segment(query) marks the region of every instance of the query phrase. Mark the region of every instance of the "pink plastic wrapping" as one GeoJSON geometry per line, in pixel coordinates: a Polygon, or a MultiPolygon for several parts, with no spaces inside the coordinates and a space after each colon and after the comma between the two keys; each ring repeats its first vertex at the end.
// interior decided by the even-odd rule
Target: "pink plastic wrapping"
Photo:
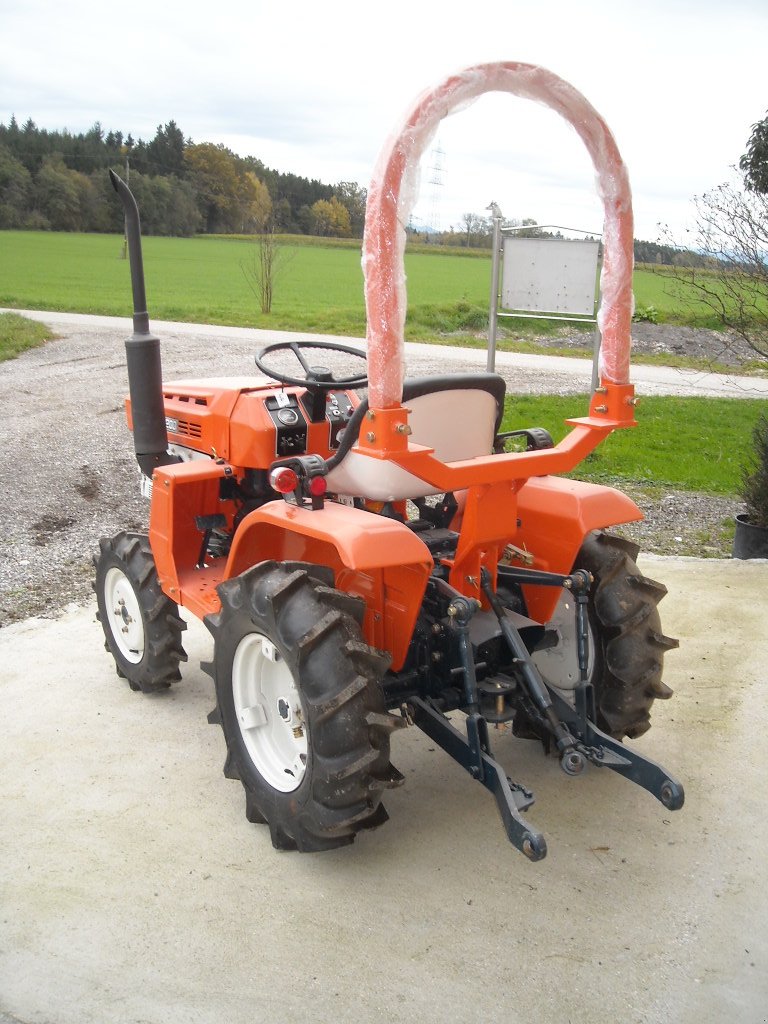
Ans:
{"type": "Polygon", "coordinates": [[[363,250],[367,320],[369,395],[370,407],[383,409],[397,405],[401,401],[404,366],[403,334],[407,299],[404,268],[405,226],[416,198],[416,179],[419,161],[442,119],[487,91],[504,91],[545,104],[560,114],[576,130],[588,150],[596,172],[598,193],[604,205],[604,253],[601,279],[602,303],[599,320],[602,337],[600,378],[621,385],[629,382],[630,327],[632,314],[633,222],[630,189],[626,170],[609,127],[582,94],[566,82],[542,67],[514,62],[476,65],[456,74],[420,96],[379,155],[368,194],[363,250]]]}

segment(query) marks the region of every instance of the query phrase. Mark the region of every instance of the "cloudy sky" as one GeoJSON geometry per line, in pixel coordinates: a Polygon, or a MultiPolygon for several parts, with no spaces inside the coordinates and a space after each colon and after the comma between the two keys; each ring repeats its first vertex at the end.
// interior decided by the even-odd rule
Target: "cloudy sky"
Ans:
{"type": "MultiPolygon", "coordinates": [[[[83,131],[95,122],[149,141],[159,125],[173,119],[192,140],[221,142],[242,155],[253,154],[272,167],[327,181],[355,180],[367,186],[379,148],[415,95],[460,67],[483,61],[517,60],[544,65],[582,91],[610,124],[627,164],[633,189],[637,238],[655,239],[666,222],[681,241],[692,218],[691,198],[724,181],[742,153],[751,128],[768,110],[768,2],[764,0],[489,0],[406,2],[263,0],[134,0],[129,4],[73,0],[0,0],[0,121],[33,119],[39,127],[83,131]]],[[[483,213],[493,199],[509,218],[534,217],[537,221],[599,231],[602,219],[586,152],[570,127],[548,109],[508,96],[484,96],[470,108],[445,120],[424,163],[417,219],[437,219],[441,228],[458,225],[464,212],[483,213]]]]}

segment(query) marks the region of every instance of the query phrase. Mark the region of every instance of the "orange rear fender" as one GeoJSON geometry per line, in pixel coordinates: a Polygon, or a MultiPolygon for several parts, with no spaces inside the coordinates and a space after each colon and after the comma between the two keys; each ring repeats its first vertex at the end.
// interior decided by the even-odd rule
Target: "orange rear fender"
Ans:
{"type": "MultiPolygon", "coordinates": [[[[563,478],[546,476],[528,480],[519,490],[517,510],[519,525],[514,544],[534,554],[534,567],[558,573],[568,573],[585,538],[591,531],[643,519],[642,512],[630,498],[615,489],[563,478]]],[[[529,616],[544,623],[550,618],[560,594],[557,588],[528,587],[525,592],[529,616]]]]}
{"type": "Polygon", "coordinates": [[[238,575],[252,565],[269,558],[282,558],[285,546],[290,546],[293,552],[286,558],[307,561],[315,560],[298,554],[300,548],[310,549],[315,543],[328,544],[337,551],[339,564],[351,569],[363,570],[405,564],[422,564],[428,573],[432,569],[433,561],[428,549],[415,533],[398,521],[328,500],[321,511],[301,508],[281,500],[275,500],[260,507],[244,518],[234,538],[227,566],[227,577],[238,575]],[[269,533],[273,538],[275,529],[286,534],[280,550],[264,544],[263,537],[269,533]]]}
{"type": "Polygon", "coordinates": [[[236,533],[228,559],[225,578],[237,576],[253,565],[266,560],[295,561],[331,567],[337,588],[364,599],[366,606],[363,631],[367,643],[391,653],[393,670],[400,669],[405,661],[428,579],[434,564],[431,554],[419,537],[399,521],[329,501],[322,510],[309,510],[277,500],[264,505],[244,518],[236,533]]]}

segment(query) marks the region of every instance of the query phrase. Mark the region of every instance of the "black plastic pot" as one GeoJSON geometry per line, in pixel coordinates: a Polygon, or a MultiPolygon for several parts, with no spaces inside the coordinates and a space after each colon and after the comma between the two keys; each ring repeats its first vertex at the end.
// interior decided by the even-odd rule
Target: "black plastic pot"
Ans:
{"type": "Polygon", "coordinates": [[[733,545],[733,557],[741,559],[768,558],[768,528],[749,523],[747,514],[742,513],[736,515],[736,527],[733,545]]]}

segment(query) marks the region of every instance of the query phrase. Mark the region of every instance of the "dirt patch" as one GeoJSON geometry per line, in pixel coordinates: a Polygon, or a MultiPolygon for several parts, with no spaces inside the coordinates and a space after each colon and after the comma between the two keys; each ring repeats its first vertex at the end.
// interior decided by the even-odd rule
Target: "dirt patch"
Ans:
{"type": "Polygon", "coordinates": [[[86,465],[81,467],[80,476],[75,482],[75,489],[80,496],[87,501],[96,501],[101,493],[101,484],[99,476],[92,468],[86,465]]]}
{"type": "Polygon", "coordinates": [[[50,540],[59,534],[66,532],[76,521],[74,516],[63,516],[46,513],[36,522],[32,526],[34,542],[37,546],[46,546],[50,540]]]}
{"type": "Polygon", "coordinates": [[[629,484],[622,482],[621,489],[633,499],[645,516],[641,522],[629,524],[613,531],[639,544],[643,551],[661,555],[672,555],[705,558],[731,557],[736,514],[744,510],[744,506],[730,499],[697,492],[666,491],[660,496],[650,496],[642,483],[629,484]]]}
{"type": "MultiPolygon", "coordinates": [[[[726,366],[736,369],[759,360],[757,355],[737,334],[666,324],[638,323],[632,323],[632,355],[646,355],[684,357],[700,360],[703,365],[726,366]]],[[[555,334],[537,337],[536,344],[545,348],[570,348],[576,350],[591,349],[593,336],[588,332],[576,331],[565,325],[555,334]]]]}

